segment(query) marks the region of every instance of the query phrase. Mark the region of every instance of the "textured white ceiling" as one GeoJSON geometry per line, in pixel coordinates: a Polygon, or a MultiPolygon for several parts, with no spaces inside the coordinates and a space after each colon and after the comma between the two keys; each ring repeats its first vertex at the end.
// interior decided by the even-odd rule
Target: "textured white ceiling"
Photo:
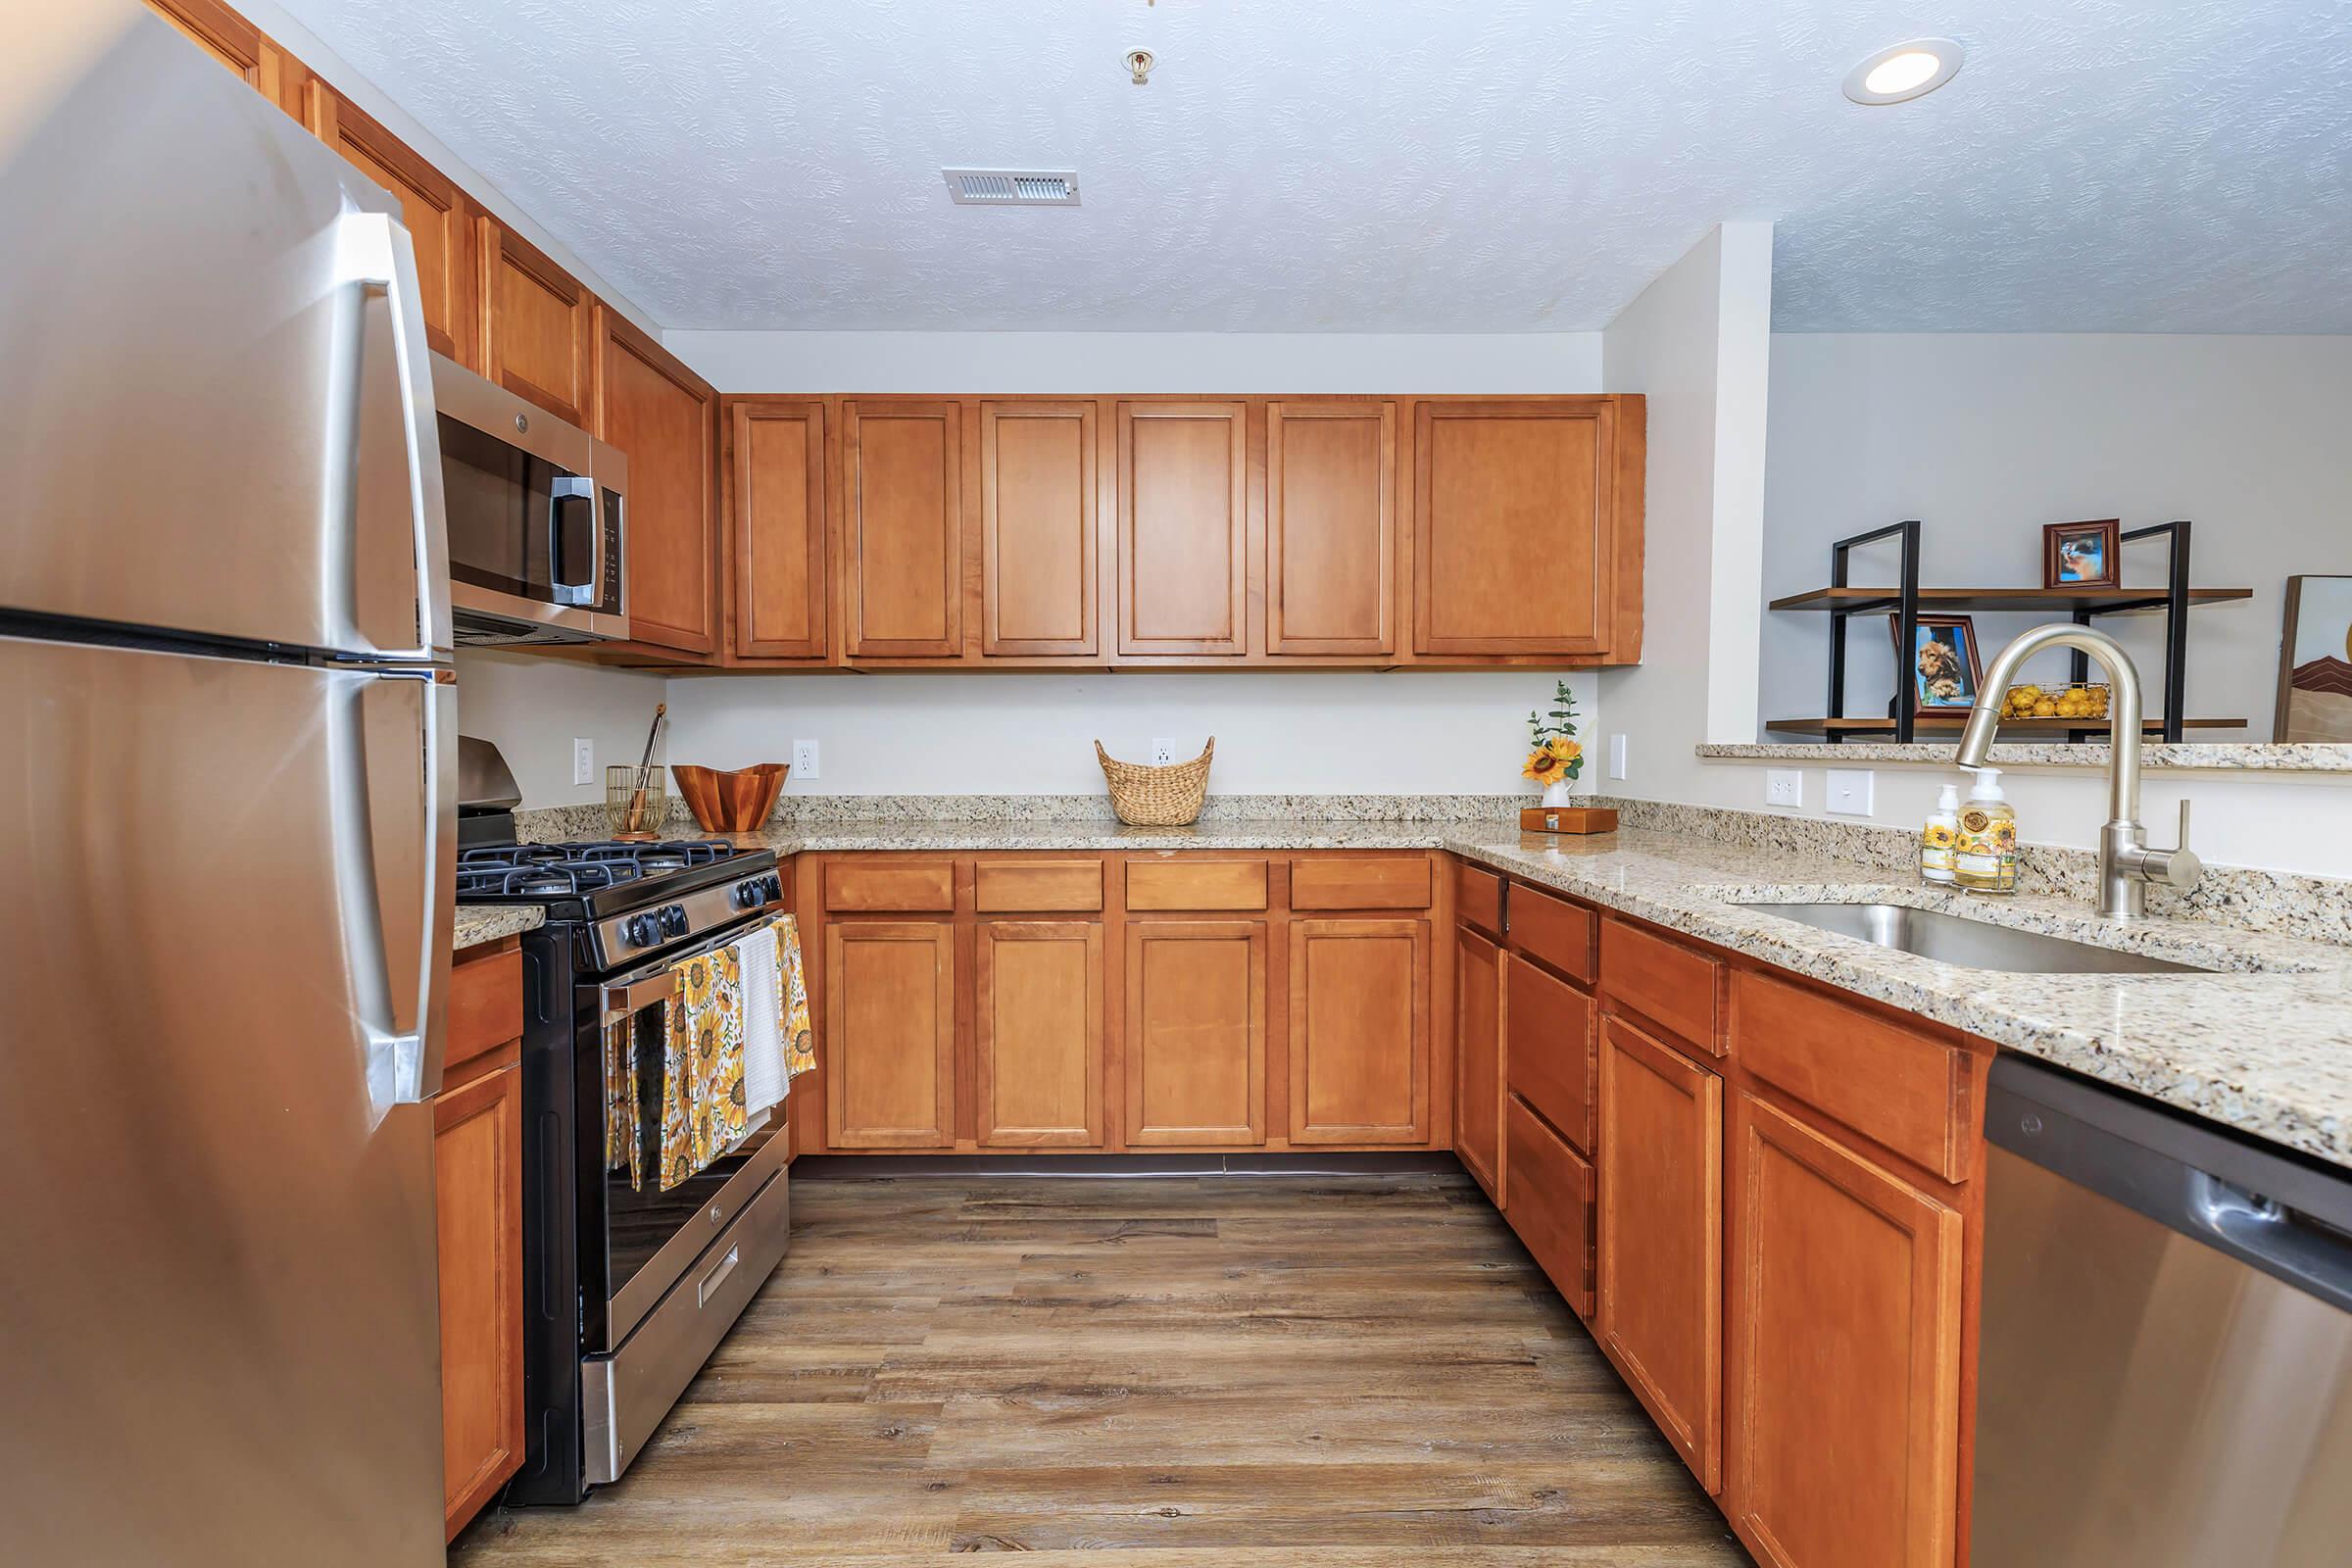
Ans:
{"type": "Polygon", "coordinates": [[[1501,331],[1595,329],[1719,220],[1777,219],[1776,325],[1784,329],[2352,332],[2352,4],[2345,0],[1948,0],[1941,6],[1856,0],[281,0],[285,7],[662,324],[683,327],[1501,331]],[[1909,105],[1866,110],[1839,95],[1843,73],[1871,50],[1924,32],[1959,38],[1969,59],[1952,84],[1909,105]],[[970,164],[1077,169],[1083,207],[1015,213],[952,207],[937,171],[970,164]],[[1150,86],[1133,88],[1117,62],[1135,45],[1160,57],[1150,86]]]}

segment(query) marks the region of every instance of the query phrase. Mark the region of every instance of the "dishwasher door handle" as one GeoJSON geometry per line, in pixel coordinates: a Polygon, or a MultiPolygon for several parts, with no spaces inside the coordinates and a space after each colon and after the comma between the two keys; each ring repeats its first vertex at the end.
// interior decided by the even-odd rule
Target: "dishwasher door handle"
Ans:
{"type": "Polygon", "coordinates": [[[2343,1310],[2352,1311],[2352,1238],[2313,1222],[2284,1205],[2239,1188],[2203,1171],[2189,1171],[2188,1215],[2210,1245],[2283,1277],[2343,1310]]]}

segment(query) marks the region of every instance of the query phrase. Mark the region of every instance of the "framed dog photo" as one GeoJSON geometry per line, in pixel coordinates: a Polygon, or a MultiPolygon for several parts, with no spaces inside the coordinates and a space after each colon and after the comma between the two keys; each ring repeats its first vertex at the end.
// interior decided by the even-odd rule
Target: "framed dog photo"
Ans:
{"type": "MultiPolygon", "coordinates": [[[[1918,709],[1964,709],[1975,705],[1983,680],[1983,668],[1972,616],[1921,615],[1918,620],[1916,644],[1907,662],[1918,709]]],[[[1899,648],[1900,617],[1888,616],[1890,638],[1896,640],[1898,664],[1904,663],[1899,648]]]]}
{"type": "Polygon", "coordinates": [[[2120,519],[2045,524],[2044,587],[2050,589],[2079,588],[2111,588],[2120,586],[2120,519]]]}

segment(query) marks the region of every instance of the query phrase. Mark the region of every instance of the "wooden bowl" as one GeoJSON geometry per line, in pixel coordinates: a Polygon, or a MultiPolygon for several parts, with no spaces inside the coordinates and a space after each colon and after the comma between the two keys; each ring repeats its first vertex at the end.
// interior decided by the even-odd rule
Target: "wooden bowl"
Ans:
{"type": "Polygon", "coordinates": [[[681,796],[699,826],[711,833],[745,833],[758,830],[766,820],[787,779],[788,763],[772,762],[736,770],[721,770],[694,765],[672,764],[670,770],[681,796]]]}

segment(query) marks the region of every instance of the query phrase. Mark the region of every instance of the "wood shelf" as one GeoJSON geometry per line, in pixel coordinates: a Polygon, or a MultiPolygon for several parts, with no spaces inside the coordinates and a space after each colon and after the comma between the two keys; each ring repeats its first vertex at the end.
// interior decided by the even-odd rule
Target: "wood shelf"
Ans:
{"type": "MultiPolygon", "coordinates": [[[[1894,734],[1896,722],[1892,717],[1790,718],[1767,721],[1766,730],[1831,736],[1878,736],[1894,734]]],[[[2006,741],[2029,737],[2064,736],[2076,733],[2106,733],[2111,727],[2104,719],[2045,718],[2005,718],[1998,727],[1996,740],[2006,741]]],[[[1948,711],[1919,711],[1914,726],[1918,732],[1957,733],[1966,725],[1966,710],[1948,711]]],[[[2210,730],[2244,729],[2248,721],[2242,718],[2195,717],[2182,719],[2183,729],[2210,730]]],[[[2160,716],[2143,719],[2143,733],[2161,736],[2164,725],[2160,716]]]]}
{"type": "MultiPolygon", "coordinates": [[[[1921,609],[2034,612],[2051,611],[2109,612],[2137,609],[2162,609],[2168,604],[2166,590],[2159,586],[2089,589],[1989,588],[1920,588],[1916,594],[1921,609]]],[[[1860,607],[1884,603],[1891,614],[1901,596],[1895,587],[1831,587],[1776,599],[1768,607],[1777,611],[1854,612],[1860,607]]],[[[2185,592],[2188,604],[2202,604],[2251,599],[2251,588],[2191,587],[2185,592]]]]}

